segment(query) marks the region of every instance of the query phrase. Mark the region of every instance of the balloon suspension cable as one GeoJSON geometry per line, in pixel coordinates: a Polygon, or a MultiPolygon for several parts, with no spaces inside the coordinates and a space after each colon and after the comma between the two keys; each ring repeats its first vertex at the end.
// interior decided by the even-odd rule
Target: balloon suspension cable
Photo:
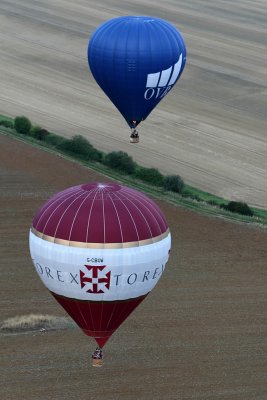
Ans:
{"type": "Polygon", "coordinates": [[[103,350],[99,347],[98,346],[92,354],[92,366],[95,367],[102,367],[103,363],[103,350]]]}

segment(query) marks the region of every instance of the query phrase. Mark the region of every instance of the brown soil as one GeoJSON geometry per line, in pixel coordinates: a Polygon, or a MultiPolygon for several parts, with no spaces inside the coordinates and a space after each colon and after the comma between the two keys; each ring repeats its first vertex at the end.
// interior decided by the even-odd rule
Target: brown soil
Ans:
{"type": "MultiPolygon", "coordinates": [[[[167,268],[160,282],[153,292],[114,335],[105,348],[105,365],[100,369],[91,368],[90,352],[95,348],[95,343],[77,328],[62,331],[36,332],[20,335],[0,335],[1,382],[0,391],[0,400],[45,400],[49,399],[110,400],[178,400],[266,400],[267,396],[267,334],[266,311],[267,307],[266,272],[267,259],[266,248],[267,233],[259,228],[233,223],[217,218],[206,217],[165,203],[158,202],[169,222],[173,240],[171,257],[167,268]]],[[[1,307],[1,321],[14,316],[35,313],[65,316],[64,312],[44,288],[33,268],[28,249],[28,231],[33,217],[40,205],[55,192],[72,185],[96,180],[107,181],[104,177],[73,163],[0,134],[0,159],[1,191],[0,195],[1,271],[0,293],[1,307]]]]}

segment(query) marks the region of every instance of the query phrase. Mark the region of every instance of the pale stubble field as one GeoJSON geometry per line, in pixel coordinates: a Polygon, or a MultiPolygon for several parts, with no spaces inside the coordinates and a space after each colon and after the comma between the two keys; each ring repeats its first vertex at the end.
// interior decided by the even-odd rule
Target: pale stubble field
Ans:
{"type": "Polygon", "coordinates": [[[137,162],[146,166],[159,168],[165,174],[180,174],[187,183],[230,200],[239,200],[263,208],[267,208],[267,126],[266,121],[267,43],[267,4],[263,0],[230,2],[221,0],[212,3],[207,0],[174,1],[166,0],[159,2],[147,0],[133,1],[105,0],[97,3],[90,0],[64,1],[5,0],[0,3],[0,85],[0,113],[13,116],[24,114],[37,124],[66,136],[81,134],[88,138],[95,146],[104,151],[122,150],[132,155],[137,162]],[[178,27],[184,36],[187,46],[187,65],[179,83],[140,127],[141,143],[137,146],[129,145],[129,130],[119,113],[98,87],[88,69],[86,56],[88,39],[95,28],[110,17],[129,15],[153,15],[167,19],[178,27]]]}

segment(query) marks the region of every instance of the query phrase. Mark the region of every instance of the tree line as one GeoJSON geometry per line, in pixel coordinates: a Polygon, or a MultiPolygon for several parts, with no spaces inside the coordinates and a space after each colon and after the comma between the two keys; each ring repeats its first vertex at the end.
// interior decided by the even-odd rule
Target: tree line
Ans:
{"type": "MultiPolygon", "coordinates": [[[[39,126],[33,126],[30,120],[24,116],[17,116],[14,120],[0,119],[0,125],[16,130],[19,134],[31,136],[39,141],[41,141],[58,150],[79,160],[102,163],[104,165],[123,174],[129,175],[139,180],[157,187],[161,187],[166,191],[174,192],[186,197],[190,197],[196,200],[200,199],[196,196],[188,195],[183,179],[178,175],[163,175],[157,168],[148,168],[138,165],[126,152],[120,151],[114,151],[109,153],[105,153],[95,148],[87,139],[80,135],[76,135],[69,139],[55,134],[39,126]]],[[[218,206],[228,211],[245,215],[252,216],[253,212],[249,206],[243,202],[230,201],[228,204],[212,204],[212,200],[209,204],[218,206]]]]}

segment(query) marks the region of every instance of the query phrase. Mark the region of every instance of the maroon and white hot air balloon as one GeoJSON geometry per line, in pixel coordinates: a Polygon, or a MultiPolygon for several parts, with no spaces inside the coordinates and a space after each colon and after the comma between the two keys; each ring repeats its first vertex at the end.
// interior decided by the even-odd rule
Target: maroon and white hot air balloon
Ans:
{"type": "Polygon", "coordinates": [[[54,297],[87,335],[95,338],[101,348],[119,326],[144,299],[156,284],[161,276],[169,257],[171,238],[168,226],[164,216],[157,205],[145,195],[131,188],[112,183],[90,183],[69,188],[53,196],[43,205],[34,218],[30,232],[30,251],[35,268],[41,279],[54,297]]]}

